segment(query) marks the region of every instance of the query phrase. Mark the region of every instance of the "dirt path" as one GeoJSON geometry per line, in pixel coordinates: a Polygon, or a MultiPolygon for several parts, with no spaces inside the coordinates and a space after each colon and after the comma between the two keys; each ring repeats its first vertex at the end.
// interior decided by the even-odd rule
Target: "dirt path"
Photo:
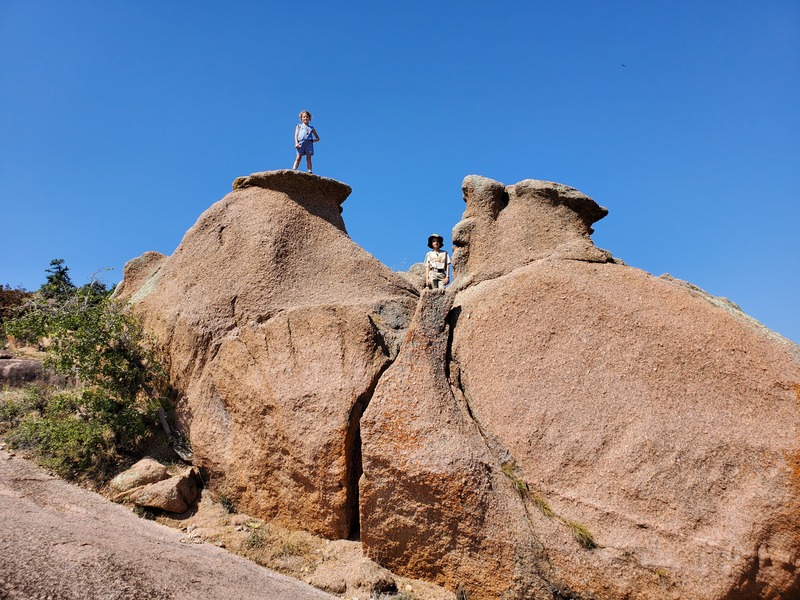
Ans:
{"type": "Polygon", "coordinates": [[[151,521],[141,519],[123,507],[109,502],[100,496],[52,477],[29,461],[0,450],[0,599],[92,600],[267,599],[319,600],[336,598],[308,585],[273,572],[209,544],[191,543],[183,533],[151,521]]]}

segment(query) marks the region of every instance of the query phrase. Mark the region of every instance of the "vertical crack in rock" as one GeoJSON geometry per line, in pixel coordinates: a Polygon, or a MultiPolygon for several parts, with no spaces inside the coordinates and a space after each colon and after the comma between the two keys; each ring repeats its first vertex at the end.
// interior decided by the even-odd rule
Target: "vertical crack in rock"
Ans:
{"type": "Polygon", "coordinates": [[[385,372],[392,364],[391,359],[380,369],[376,373],[367,390],[357,399],[352,408],[348,420],[348,427],[345,439],[346,465],[346,519],[348,530],[348,540],[360,541],[360,521],[359,482],[363,473],[361,427],[361,419],[377,387],[378,383],[385,372]]]}
{"type": "MultiPolygon", "coordinates": [[[[495,469],[508,477],[502,465],[514,462],[513,458],[508,450],[499,445],[483,427],[472,411],[468,397],[461,380],[461,368],[452,351],[455,328],[461,313],[461,306],[455,306],[446,314],[445,323],[447,337],[446,350],[444,358],[444,372],[454,400],[468,417],[485,445],[488,454],[495,462],[495,469]]],[[[534,522],[529,506],[529,502],[521,493],[516,493],[525,515],[533,554],[532,561],[536,566],[536,572],[532,575],[539,579],[555,598],[568,598],[580,600],[580,595],[564,595],[561,586],[553,584],[553,568],[546,548],[537,535],[534,522]]]]}

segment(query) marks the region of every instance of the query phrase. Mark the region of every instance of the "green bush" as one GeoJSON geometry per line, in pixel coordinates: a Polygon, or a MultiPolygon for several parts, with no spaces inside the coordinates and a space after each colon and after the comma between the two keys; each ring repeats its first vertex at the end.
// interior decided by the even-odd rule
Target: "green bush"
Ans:
{"type": "Polygon", "coordinates": [[[33,342],[46,341],[45,365],[79,381],[78,388],[69,392],[49,393],[31,391],[28,398],[0,401],[0,419],[10,431],[7,437],[13,446],[35,450],[44,464],[70,478],[88,476],[102,481],[122,455],[136,454],[149,431],[156,427],[158,410],[166,407],[170,390],[165,369],[152,341],[145,334],[141,323],[127,304],[112,299],[105,285],[94,281],[79,288],[72,285],[62,261],[52,261],[49,281],[24,304],[18,316],[6,323],[7,331],[17,339],[33,342]]]}
{"type": "Polygon", "coordinates": [[[30,384],[20,389],[11,389],[0,392],[0,433],[4,432],[17,427],[25,416],[32,413],[41,413],[47,403],[48,386],[42,384],[30,384]]]}
{"type": "Polygon", "coordinates": [[[7,437],[14,447],[36,449],[40,456],[40,462],[65,477],[74,478],[84,475],[101,476],[114,462],[115,453],[112,442],[114,435],[99,422],[81,419],[77,417],[60,418],[33,416],[25,420],[7,437]]]}

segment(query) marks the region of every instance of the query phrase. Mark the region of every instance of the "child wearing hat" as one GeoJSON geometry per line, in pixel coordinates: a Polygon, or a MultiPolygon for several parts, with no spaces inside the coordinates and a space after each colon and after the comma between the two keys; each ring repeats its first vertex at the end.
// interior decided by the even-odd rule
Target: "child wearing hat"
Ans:
{"type": "Polygon", "coordinates": [[[426,269],[425,282],[426,288],[440,289],[444,289],[449,282],[450,259],[446,251],[441,249],[444,241],[442,235],[434,234],[428,237],[428,247],[433,249],[426,254],[424,263],[426,269]]]}

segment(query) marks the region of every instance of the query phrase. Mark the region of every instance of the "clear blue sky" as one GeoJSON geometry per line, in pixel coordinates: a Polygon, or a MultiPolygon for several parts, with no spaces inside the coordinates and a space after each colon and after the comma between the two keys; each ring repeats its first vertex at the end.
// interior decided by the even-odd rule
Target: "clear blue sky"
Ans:
{"type": "Polygon", "coordinates": [[[327,2],[0,0],[0,283],[38,289],[51,258],[64,258],[76,283],[85,283],[95,271],[109,267],[106,282],[120,281],[124,262],[150,249],[171,254],[199,214],[226,194],[236,176],[291,166],[294,156],[292,137],[299,109],[310,109],[322,141],[316,146],[315,172],[353,186],[343,214],[351,237],[388,266],[401,271],[422,258],[429,233],[449,234],[464,209],[459,184],[472,172],[511,184],[530,177],[575,186],[611,211],[595,228],[594,242],[634,266],[657,275],[666,272],[732,300],[772,329],[800,343],[800,4],[797,0],[627,1],[484,1],[327,2]]]}

